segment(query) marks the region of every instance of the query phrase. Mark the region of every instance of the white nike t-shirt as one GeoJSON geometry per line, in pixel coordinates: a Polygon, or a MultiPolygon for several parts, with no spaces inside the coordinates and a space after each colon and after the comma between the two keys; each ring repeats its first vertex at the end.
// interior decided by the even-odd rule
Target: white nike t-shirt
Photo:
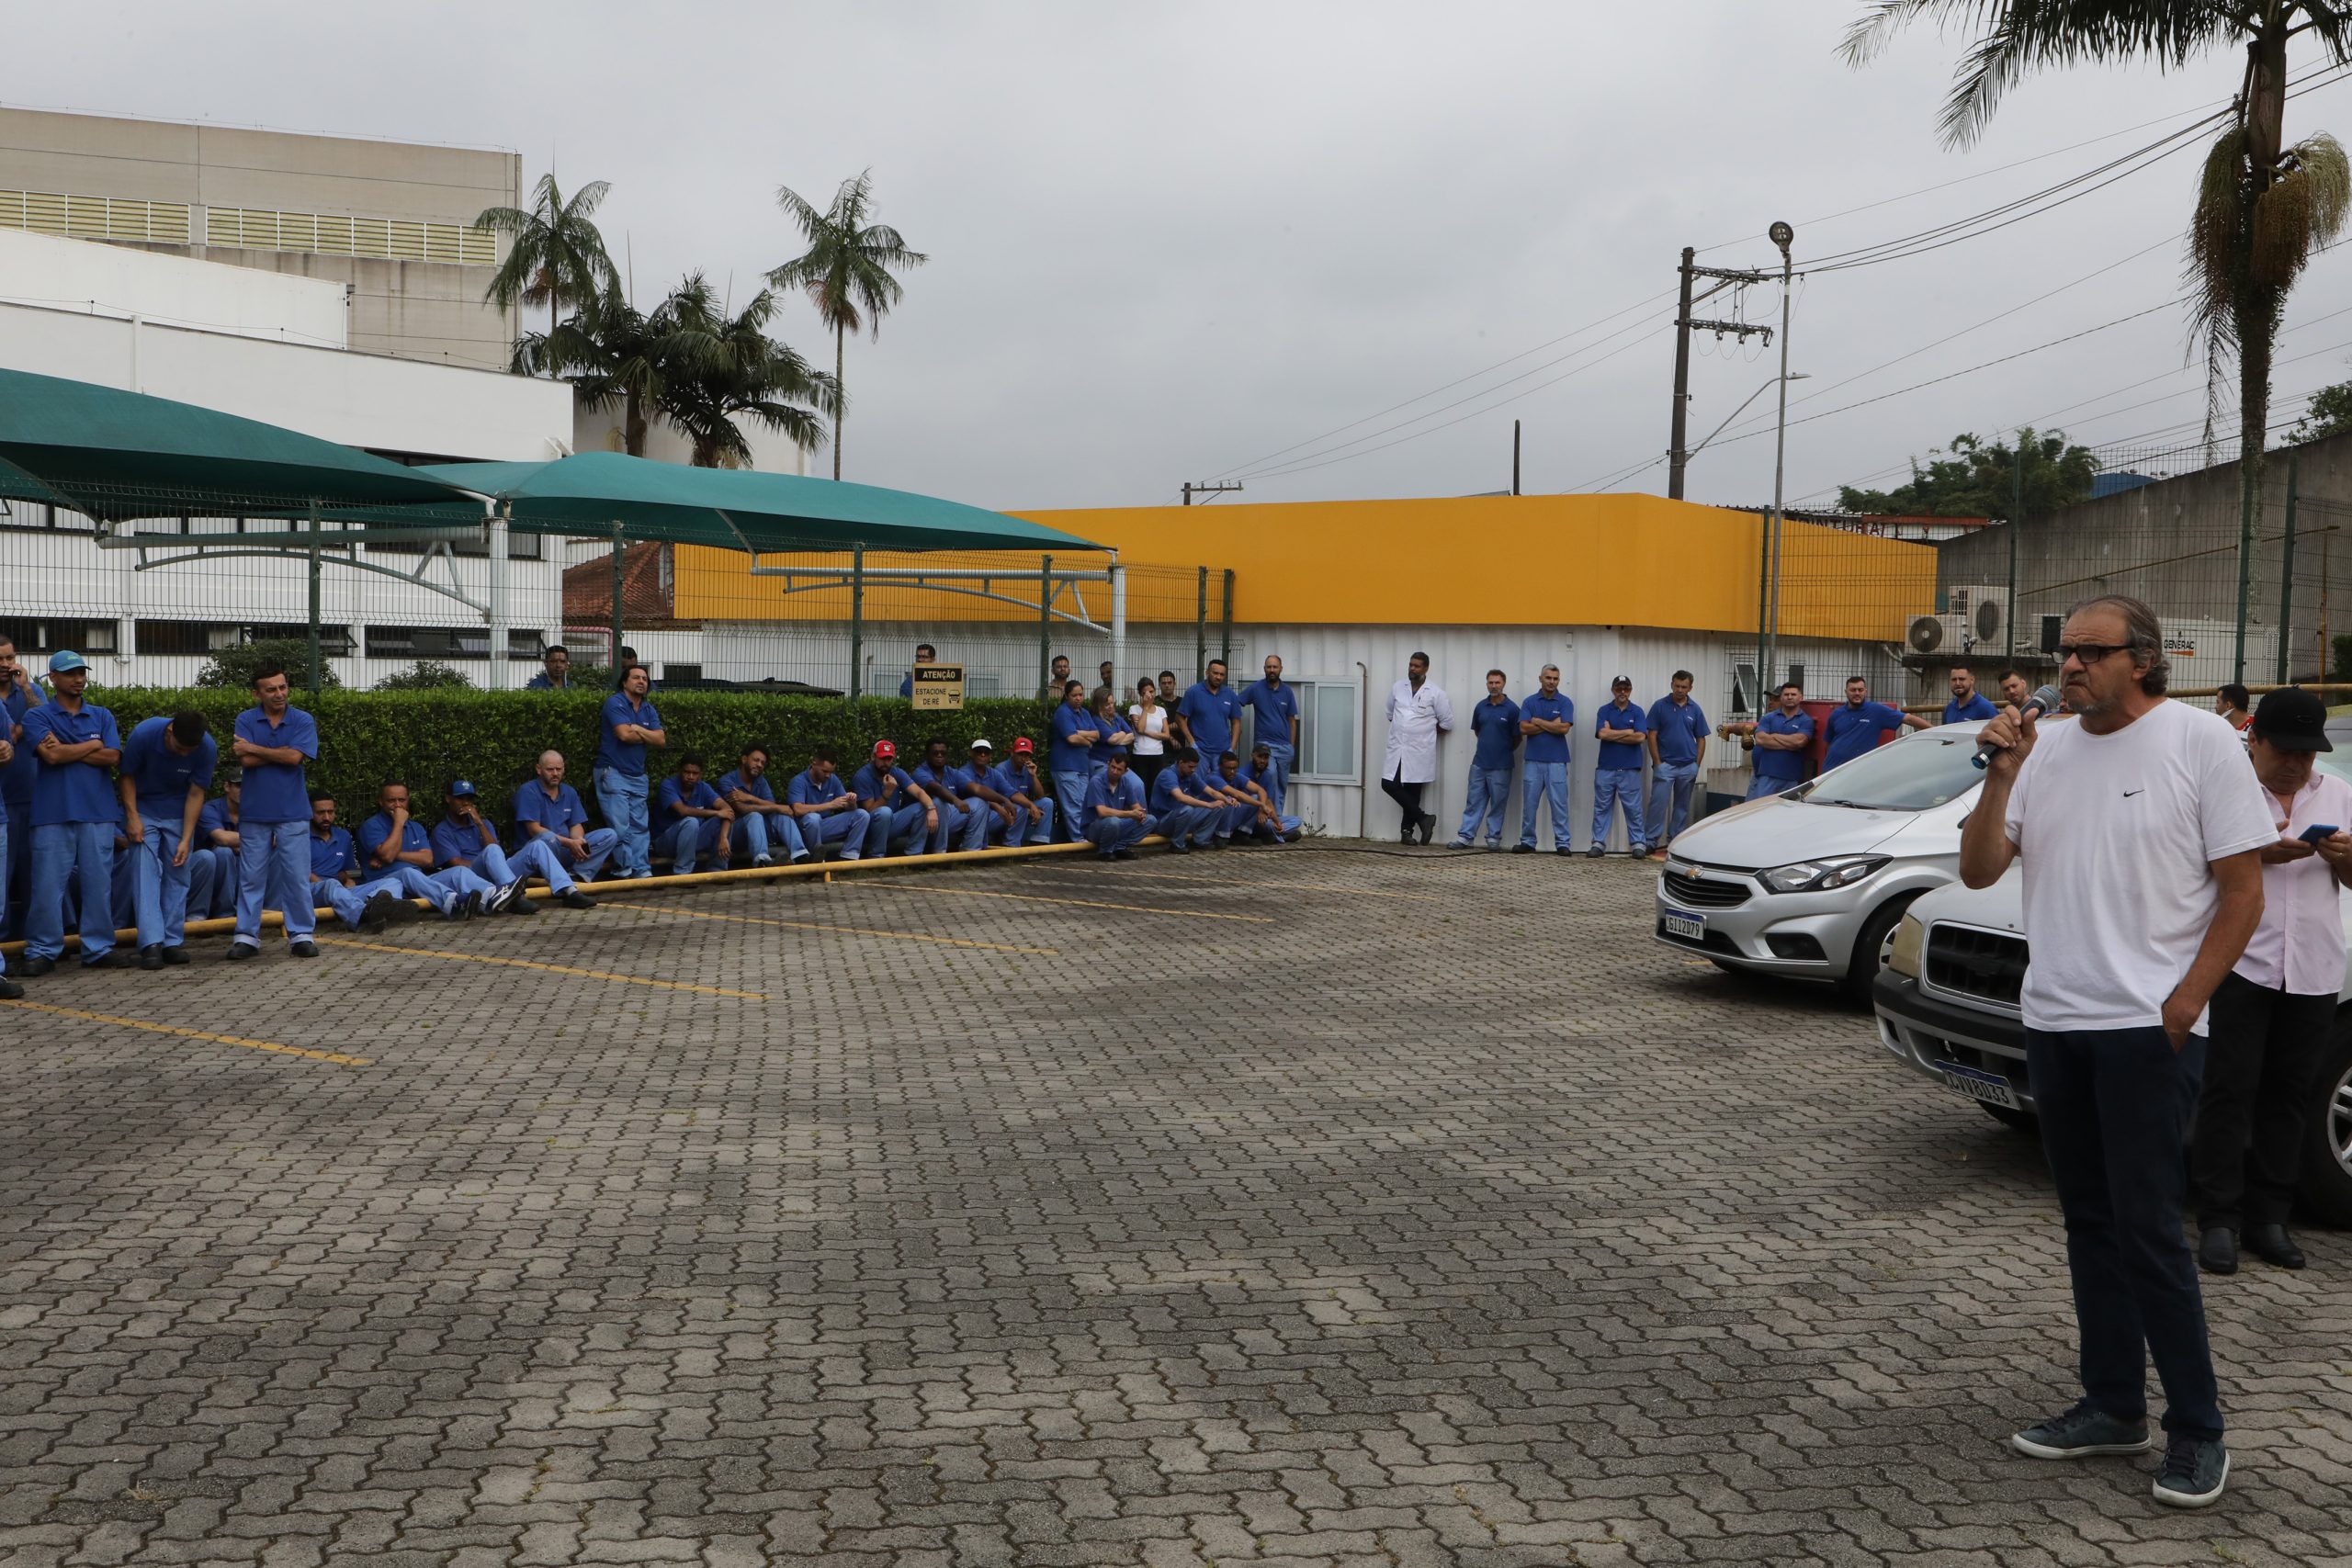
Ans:
{"type": "Polygon", "coordinates": [[[2024,919],[2031,955],[2020,996],[2026,1025],[2044,1031],[2093,1031],[2162,1025],[2162,1006],[2193,962],[2218,905],[2210,862],[2267,845],[2279,836],[2240,735],[2220,716],[2166,699],[2116,733],[2093,735],[2077,721],[2043,723],[2009,796],[2005,826],[2022,860],[2024,919]]]}

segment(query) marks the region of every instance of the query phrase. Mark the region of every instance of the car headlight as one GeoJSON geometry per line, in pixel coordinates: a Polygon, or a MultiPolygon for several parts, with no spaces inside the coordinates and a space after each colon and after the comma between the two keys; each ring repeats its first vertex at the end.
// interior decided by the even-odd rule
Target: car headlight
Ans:
{"type": "Polygon", "coordinates": [[[1924,925],[1916,916],[1905,913],[1893,933],[1886,967],[1894,973],[1917,979],[1920,971],[1920,957],[1924,942],[1924,925]]]}
{"type": "Polygon", "coordinates": [[[1777,893],[1827,890],[1859,882],[1887,863],[1891,857],[1880,855],[1838,856],[1802,862],[1766,870],[1758,877],[1768,890],[1777,893]]]}

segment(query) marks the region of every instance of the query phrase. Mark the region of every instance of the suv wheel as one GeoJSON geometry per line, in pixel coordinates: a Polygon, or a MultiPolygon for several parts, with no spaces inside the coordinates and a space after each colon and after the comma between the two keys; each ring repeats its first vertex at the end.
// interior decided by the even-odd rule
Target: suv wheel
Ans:
{"type": "Polygon", "coordinates": [[[1871,912],[1858,931],[1841,986],[1849,996],[1867,1002],[1873,982],[1888,956],[1894,930],[1916,895],[1893,899],[1871,912]]]}
{"type": "Polygon", "coordinates": [[[2317,1077],[2301,1193],[2307,1210],[2323,1224],[2340,1228],[2352,1227],[2352,1010],[2338,1016],[2317,1077]]]}

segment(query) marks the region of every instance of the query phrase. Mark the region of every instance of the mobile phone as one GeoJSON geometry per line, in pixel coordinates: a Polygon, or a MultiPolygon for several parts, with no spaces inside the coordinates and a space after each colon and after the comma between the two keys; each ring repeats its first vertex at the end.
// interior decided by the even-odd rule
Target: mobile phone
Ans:
{"type": "Polygon", "coordinates": [[[2298,836],[2300,840],[2315,846],[2320,840],[2331,837],[2341,830],[2336,825],[2312,825],[2298,836]]]}

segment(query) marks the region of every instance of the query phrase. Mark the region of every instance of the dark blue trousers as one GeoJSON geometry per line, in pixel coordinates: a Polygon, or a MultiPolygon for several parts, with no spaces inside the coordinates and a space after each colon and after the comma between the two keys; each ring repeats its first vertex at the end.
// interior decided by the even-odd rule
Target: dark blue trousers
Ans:
{"type": "Polygon", "coordinates": [[[2080,1343],[2080,1374],[2086,1396],[2100,1410],[2126,1420],[2144,1416],[2146,1363],[2153,1359],[2169,1406],[2162,1423],[2167,1432],[2218,1438],[2222,1427],[2195,1259],[2185,1235],[2185,1143],[2199,1092],[2207,1041],[2193,1035],[2177,1054],[2160,1027],[2108,1031],[2027,1032],[2029,1071],[2045,1150],[2063,1212],[2080,1343]]]}

